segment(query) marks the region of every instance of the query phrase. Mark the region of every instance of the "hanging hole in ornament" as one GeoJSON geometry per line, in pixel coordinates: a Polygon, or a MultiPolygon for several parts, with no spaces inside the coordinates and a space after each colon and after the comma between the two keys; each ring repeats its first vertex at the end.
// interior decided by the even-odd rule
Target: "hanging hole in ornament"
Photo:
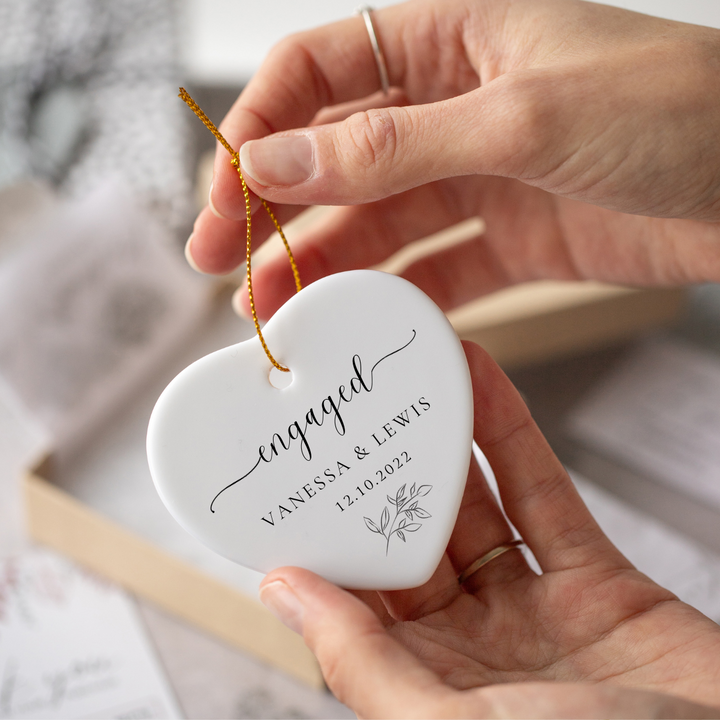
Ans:
{"type": "Polygon", "coordinates": [[[273,366],[270,370],[269,375],[269,381],[271,385],[277,389],[284,390],[292,384],[293,380],[293,375],[292,371],[284,372],[273,366]]]}

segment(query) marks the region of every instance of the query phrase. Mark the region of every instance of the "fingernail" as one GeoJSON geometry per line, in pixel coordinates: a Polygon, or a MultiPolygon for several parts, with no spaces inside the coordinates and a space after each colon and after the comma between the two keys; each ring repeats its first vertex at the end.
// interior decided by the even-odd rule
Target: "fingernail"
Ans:
{"type": "Polygon", "coordinates": [[[234,292],[232,299],[232,307],[236,314],[245,319],[250,320],[252,319],[251,313],[245,305],[244,300],[247,296],[246,286],[244,284],[234,292]]]}
{"type": "Polygon", "coordinates": [[[192,269],[201,274],[205,274],[197,265],[195,262],[191,252],[191,244],[194,236],[193,232],[189,237],[185,245],[184,253],[186,260],[192,269]]]}
{"type": "Polygon", "coordinates": [[[260,600],[281,622],[295,632],[302,635],[304,609],[298,598],[284,581],[273,581],[260,588],[260,600]]]}
{"type": "Polygon", "coordinates": [[[309,179],[314,171],[312,145],[310,138],[306,135],[293,135],[281,137],[273,137],[247,142],[240,148],[240,160],[243,171],[257,182],[266,186],[287,186],[301,183],[309,179]]]}
{"type": "Polygon", "coordinates": [[[213,183],[211,183],[208,196],[208,205],[212,213],[218,218],[223,219],[223,216],[219,213],[215,207],[212,199],[213,189],[213,183]]]}

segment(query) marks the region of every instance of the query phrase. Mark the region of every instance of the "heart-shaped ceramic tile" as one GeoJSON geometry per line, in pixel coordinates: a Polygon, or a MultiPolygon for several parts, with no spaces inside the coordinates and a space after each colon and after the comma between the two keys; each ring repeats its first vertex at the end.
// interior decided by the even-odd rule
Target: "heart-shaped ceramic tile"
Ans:
{"type": "Polygon", "coordinates": [[[363,270],[336,274],[312,284],[288,301],[263,329],[268,344],[276,359],[292,370],[292,384],[280,390],[269,382],[270,364],[257,337],[210,354],[184,370],[166,388],[153,411],[148,432],[148,455],[151,472],[160,496],[179,523],[209,547],[232,560],[265,573],[285,564],[307,568],[342,586],[361,589],[397,589],[417,586],[429,579],[442,556],[455,521],[465,483],[472,444],[472,395],[468,368],[460,342],[443,313],[424,293],[407,281],[381,272],[363,270]]]}

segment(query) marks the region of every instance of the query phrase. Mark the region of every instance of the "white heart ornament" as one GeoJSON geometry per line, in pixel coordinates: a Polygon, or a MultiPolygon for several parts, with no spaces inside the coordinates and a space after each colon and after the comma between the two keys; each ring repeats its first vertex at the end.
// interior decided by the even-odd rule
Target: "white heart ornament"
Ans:
{"type": "Polygon", "coordinates": [[[470,375],[462,346],[444,314],[420,289],[403,279],[376,271],[360,270],[333,275],[308,286],[281,307],[262,331],[274,357],[292,371],[292,384],[280,390],[269,383],[270,364],[257,337],[210,354],[185,369],[168,385],[156,404],[149,423],[147,447],[150,470],[160,496],[176,520],[193,535],[224,557],[264,573],[288,565],[304,567],[345,588],[389,590],[414,587],[428,581],[443,555],[459,509],[471,454],[473,413],[470,375]]]}

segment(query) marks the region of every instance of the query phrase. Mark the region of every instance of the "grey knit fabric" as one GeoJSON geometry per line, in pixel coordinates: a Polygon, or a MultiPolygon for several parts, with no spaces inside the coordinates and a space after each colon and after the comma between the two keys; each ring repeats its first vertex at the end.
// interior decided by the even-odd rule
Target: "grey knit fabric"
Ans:
{"type": "Polygon", "coordinates": [[[172,230],[186,225],[191,218],[188,141],[186,109],[176,97],[179,80],[174,1],[167,0],[0,0],[0,188],[24,179],[45,179],[69,197],[85,196],[111,175],[121,180],[172,230]]]}

